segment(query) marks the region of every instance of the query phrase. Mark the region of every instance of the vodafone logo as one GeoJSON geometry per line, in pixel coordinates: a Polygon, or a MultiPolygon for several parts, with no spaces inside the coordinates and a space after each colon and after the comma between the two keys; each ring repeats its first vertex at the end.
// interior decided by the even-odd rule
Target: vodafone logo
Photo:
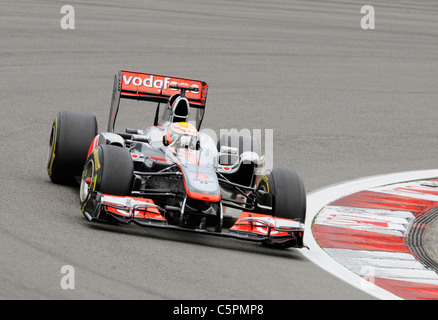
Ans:
{"type": "Polygon", "coordinates": [[[138,87],[143,87],[153,89],[157,89],[178,91],[178,89],[172,88],[172,85],[186,86],[189,87],[190,85],[190,92],[194,92],[194,93],[199,91],[199,86],[195,84],[191,85],[187,83],[179,83],[175,81],[170,81],[173,79],[169,77],[161,77],[152,75],[143,77],[130,75],[129,76],[124,74],[123,77],[123,82],[126,87],[132,85],[138,87]]]}
{"type": "Polygon", "coordinates": [[[171,78],[167,77],[163,80],[159,79],[154,79],[154,76],[152,75],[149,77],[142,78],[140,77],[129,76],[123,75],[123,80],[124,84],[130,86],[128,85],[132,84],[136,86],[144,86],[148,88],[167,89],[169,85],[171,78]]]}

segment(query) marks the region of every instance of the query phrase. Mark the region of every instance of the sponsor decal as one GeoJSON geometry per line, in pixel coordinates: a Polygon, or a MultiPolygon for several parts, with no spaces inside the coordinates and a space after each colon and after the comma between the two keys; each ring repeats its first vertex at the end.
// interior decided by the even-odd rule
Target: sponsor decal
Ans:
{"type": "Polygon", "coordinates": [[[131,91],[140,91],[155,94],[172,95],[178,92],[180,90],[172,86],[178,85],[180,87],[185,87],[189,88],[186,93],[188,98],[197,99],[201,99],[201,90],[202,83],[199,81],[175,78],[165,76],[153,75],[129,72],[123,72],[122,83],[122,90],[131,91]]]}
{"type": "Polygon", "coordinates": [[[94,157],[95,171],[98,171],[101,167],[99,160],[98,151],[99,150],[95,150],[93,154],[94,157]]]}
{"type": "Polygon", "coordinates": [[[262,180],[265,182],[267,189],[267,190],[265,191],[270,192],[269,189],[268,177],[267,176],[263,176],[262,180]]]}

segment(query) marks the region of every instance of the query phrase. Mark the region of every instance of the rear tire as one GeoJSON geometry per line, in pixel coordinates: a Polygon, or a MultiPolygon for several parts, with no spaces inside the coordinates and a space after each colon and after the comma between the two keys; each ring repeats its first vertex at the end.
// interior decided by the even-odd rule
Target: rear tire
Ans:
{"type": "Polygon", "coordinates": [[[52,182],[60,184],[72,185],[76,183],[74,177],[80,177],[87,155],[89,147],[92,141],[97,134],[97,122],[95,116],[87,113],[66,111],[58,113],[53,122],[51,132],[49,144],[47,168],[48,174],[52,182]]]}

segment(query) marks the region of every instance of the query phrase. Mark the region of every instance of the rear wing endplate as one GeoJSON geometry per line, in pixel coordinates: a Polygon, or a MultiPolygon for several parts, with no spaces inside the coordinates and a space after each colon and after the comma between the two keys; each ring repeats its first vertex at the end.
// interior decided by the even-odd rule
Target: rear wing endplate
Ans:
{"type": "Polygon", "coordinates": [[[161,103],[167,103],[171,96],[182,91],[178,88],[186,88],[185,95],[189,102],[191,107],[198,108],[205,108],[207,96],[208,85],[203,81],[144,73],[121,70],[115,76],[111,105],[108,126],[108,132],[114,132],[114,127],[121,98],[129,99],[142,100],[161,103]]]}

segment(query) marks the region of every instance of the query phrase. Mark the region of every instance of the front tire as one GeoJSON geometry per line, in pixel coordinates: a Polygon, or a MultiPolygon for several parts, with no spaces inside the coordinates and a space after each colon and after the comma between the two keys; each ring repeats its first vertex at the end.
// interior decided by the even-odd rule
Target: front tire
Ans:
{"type": "Polygon", "coordinates": [[[261,179],[257,188],[270,193],[271,193],[273,198],[272,202],[272,215],[277,217],[290,219],[299,220],[303,223],[305,222],[307,201],[306,196],[305,187],[300,175],[296,171],[280,168],[275,168],[261,179]]]}
{"type": "Polygon", "coordinates": [[[130,152],[126,149],[118,146],[108,145],[101,145],[96,148],[89,156],[85,164],[81,180],[80,189],[80,200],[81,206],[84,210],[86,203],[90,197],[92,191],[97,191],[106,194],[118,196],[126,196],[131,193],[134,167],[130,152]]]}

